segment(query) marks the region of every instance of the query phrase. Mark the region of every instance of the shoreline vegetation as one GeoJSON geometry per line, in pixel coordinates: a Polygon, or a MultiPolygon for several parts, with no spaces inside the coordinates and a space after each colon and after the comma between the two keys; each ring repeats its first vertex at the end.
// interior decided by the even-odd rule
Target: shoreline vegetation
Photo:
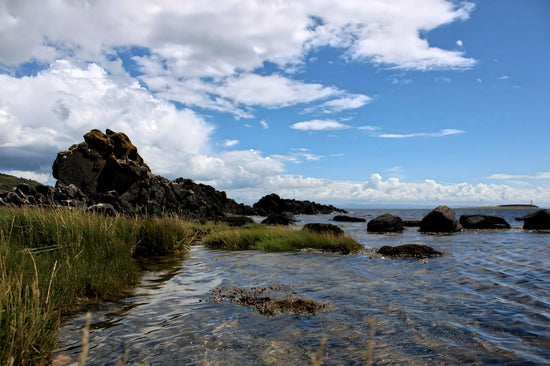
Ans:
{"type": "Polygon", "coordinates": [[[257,249],[279,251],[309,249],[347,254],[363,247],[348,236],[312,233],[302,230],[292,230],[287,227],[268,227],[258,224],[249,224],[237,230],[226,224],[201,223],[172,216],[159,218],[143,217],[106,216],[81,210],[60,208],[0,206],[0,365],[31,365],[48,364],[55,344],[62,317],[81,311],[88,305],[119,299],[129,295],[141,276],[139,257],[174,256],[185,254],[193,243],[204,237],[205,244],[210,247],[232,249],[257,249]]]}

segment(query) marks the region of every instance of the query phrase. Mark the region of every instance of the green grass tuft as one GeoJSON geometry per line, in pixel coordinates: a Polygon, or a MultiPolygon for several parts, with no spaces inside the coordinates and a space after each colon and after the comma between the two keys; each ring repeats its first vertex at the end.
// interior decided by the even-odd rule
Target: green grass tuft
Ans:
{"type": "Polygon", "coordinates": [[[210,248],[216,248],[234,250],[242,250],[255,249],[271,251],[289,251],[305,249],[312,249],[347,254],[363,249],[362,245],[345,235],[318,234],[302,230],[299,231],[280,228],[273,228],[261,226],[251,226],[247,230],[241,229],[235,229],[211,233],[203,238],[203,243],[210,248]]]}
{"type": "Polygon", "coordinates": [[[0,364],[44,364],[48,362],[55,340],[61,315],[74,311],[89,303],[115,299],[125,296],[131,287],[139,281],[140,271],[137,261],[132,257],[143,255],[167,255],[186,251],[197,232],[191,223],[173,218],[154,219],[146,218],[107,217],[80,211],[61,209],[0,207],[0,364]]]}

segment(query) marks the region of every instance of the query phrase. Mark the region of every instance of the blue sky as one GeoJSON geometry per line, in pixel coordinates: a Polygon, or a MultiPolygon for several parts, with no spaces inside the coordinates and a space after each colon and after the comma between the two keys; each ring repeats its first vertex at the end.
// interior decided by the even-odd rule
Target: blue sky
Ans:
{"type": "Polygon", "coordinates": [[[272,191],[289,198],[307,199],[349,207],[497,204],[527,202],[550,206],[550,159],[546,149],[550,126],[550,26],[550,2],[543,0],[512,1],[492,0],[463,2],[439,0],[349,0],[342,4],[319,0],[288,1],[242,0],[175,1],[118,0],[72,1],[0,1],[0,171],[55,184],[49,172],[57,152],[81,141],[84,133],[94,128],[126,132],[155,173],[174,178],[181,176],[209,184],[241,202],[252,203],[272,191]]]}

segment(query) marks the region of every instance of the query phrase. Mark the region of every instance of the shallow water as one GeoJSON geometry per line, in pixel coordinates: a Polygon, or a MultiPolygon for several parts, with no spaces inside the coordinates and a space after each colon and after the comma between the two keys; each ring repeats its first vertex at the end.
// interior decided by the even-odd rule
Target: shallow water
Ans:
{"type": "MultiPolygon", "coordinates": [[[[338,224],[368,248],[409,243],[425,244],[448,254],[442,257],[425,260],[376,258],[365,254],[348,256],[296,252],[274,253],[258,251],[222,251],[196,246],[181,260],[148,264],[148,271],[135,295],[118,303],[106,304],[92,313],[88,365],[114,364],[126,354],[129,364],[144,361],[152,365],[222,364],[227,365],[268,365],[309,364],[325,338],[322,362],[328,365],[366,364],[371,359],[368,350],[370,324],[375,327],[373,364],[550,364],[550,233],[525,232],[514,218],[530,212],[519,210],[484,210],[483,213],[504,216],[513,226],[512,230],[497,232],[464,232],[451,235],[428,235],[418,233],[417,228],[407,228],[403,234],[368,234],[365,223],[338,224]],[[273,284],[289,285],[300,296],[331,304],[331,310],[311,316],[282,314],[267,318],[259,315],[249,308],[226,302],[217,304],[203,300],[218,286],[267,286],[273,284]]],[[[60,332],[56,354],[76,361],[79,353],[84,316],[78,316],[68,321],[60,332]]],[[[369,219],[386,212],[392,212],[407,220],[421,219],[429,210],[356,210],[355,214],[369,219]]],[[[309,222],[329,222],[331,215],[321,216],[299,216],[299,225],[309,222]]],[[[457,216],[466,212],[457,209],[457,216]]]]}

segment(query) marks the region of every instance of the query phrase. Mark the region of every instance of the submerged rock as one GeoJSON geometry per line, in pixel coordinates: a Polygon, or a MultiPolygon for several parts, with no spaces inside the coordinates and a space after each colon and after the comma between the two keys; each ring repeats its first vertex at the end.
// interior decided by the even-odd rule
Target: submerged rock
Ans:
{"type": "Polygon", "coordinates": [[[333,221],[342,222],[366,222],[366,219],[357,217],[342,215],[337,215],[332,218],[333,221]]]}
{"type": "Polygon", "coordinates": [[[523,217],[524,224],[523,229],[526,230],[550,230],[550,214],[548,210],[542,209],[527,215],[523,217]]]}
{"type": "Polygon", "coordinates": [[[270,317],[280,313],[289,313],[297,315],[314,315],[320,311],[326,311],[331,308],[329,304],[325,303],[321,303],[311,299],[298,297],[291,287],[282,285],[272,285],[264,287],[253,287],[249,289],[240,287],[229,287],[225,286],[214,289],[209,297],[203,300],[215,303],[230,302],[242,306],[252,307],[258,314],[266,317],[270,317]]]}
{"type": "Polygon", "coordinates": [[[509,223],[501,217],[488,215],[462,215],[459,220],[462,227],[466,229],[489,230],[495,230],[510,229],[511,227],[509,223]]]}
{"type": "Polygon", "coordinates": [[[326,223],[307,223],[309,224],[305,224],[302,230],[312,232],[319,234],[331,234],[336,236],[343,235],[344,231],[340,228],[338,226],[326,223]]]}
{"type": "Polygon", "coordinates": [[[367,225],[367,231],[370,232],[380,233],[391,232],[402,232],[404,228],[403,221],[400,217],[394,215],[388,214],[383,214],[369,221],[367,225]]]}
{"type": "Polygon", "coordinates": [[[377,253],[385,256],[406,258],[408,257],[421,258],[437,256],[444,254],[426,245],[414,244],[404,244],[406,245],[393,246],[384,246],[379,249],[377,253]]]}
{"type": "Polygon", "coordinates": [[[420,232],[438,232],[436,233],[455,232],[462,230],[460,225],[455,218],[455,211],[448,207],[440,205],[435,209],[430,212],[422,219],[420,227],[420,232]]]}

